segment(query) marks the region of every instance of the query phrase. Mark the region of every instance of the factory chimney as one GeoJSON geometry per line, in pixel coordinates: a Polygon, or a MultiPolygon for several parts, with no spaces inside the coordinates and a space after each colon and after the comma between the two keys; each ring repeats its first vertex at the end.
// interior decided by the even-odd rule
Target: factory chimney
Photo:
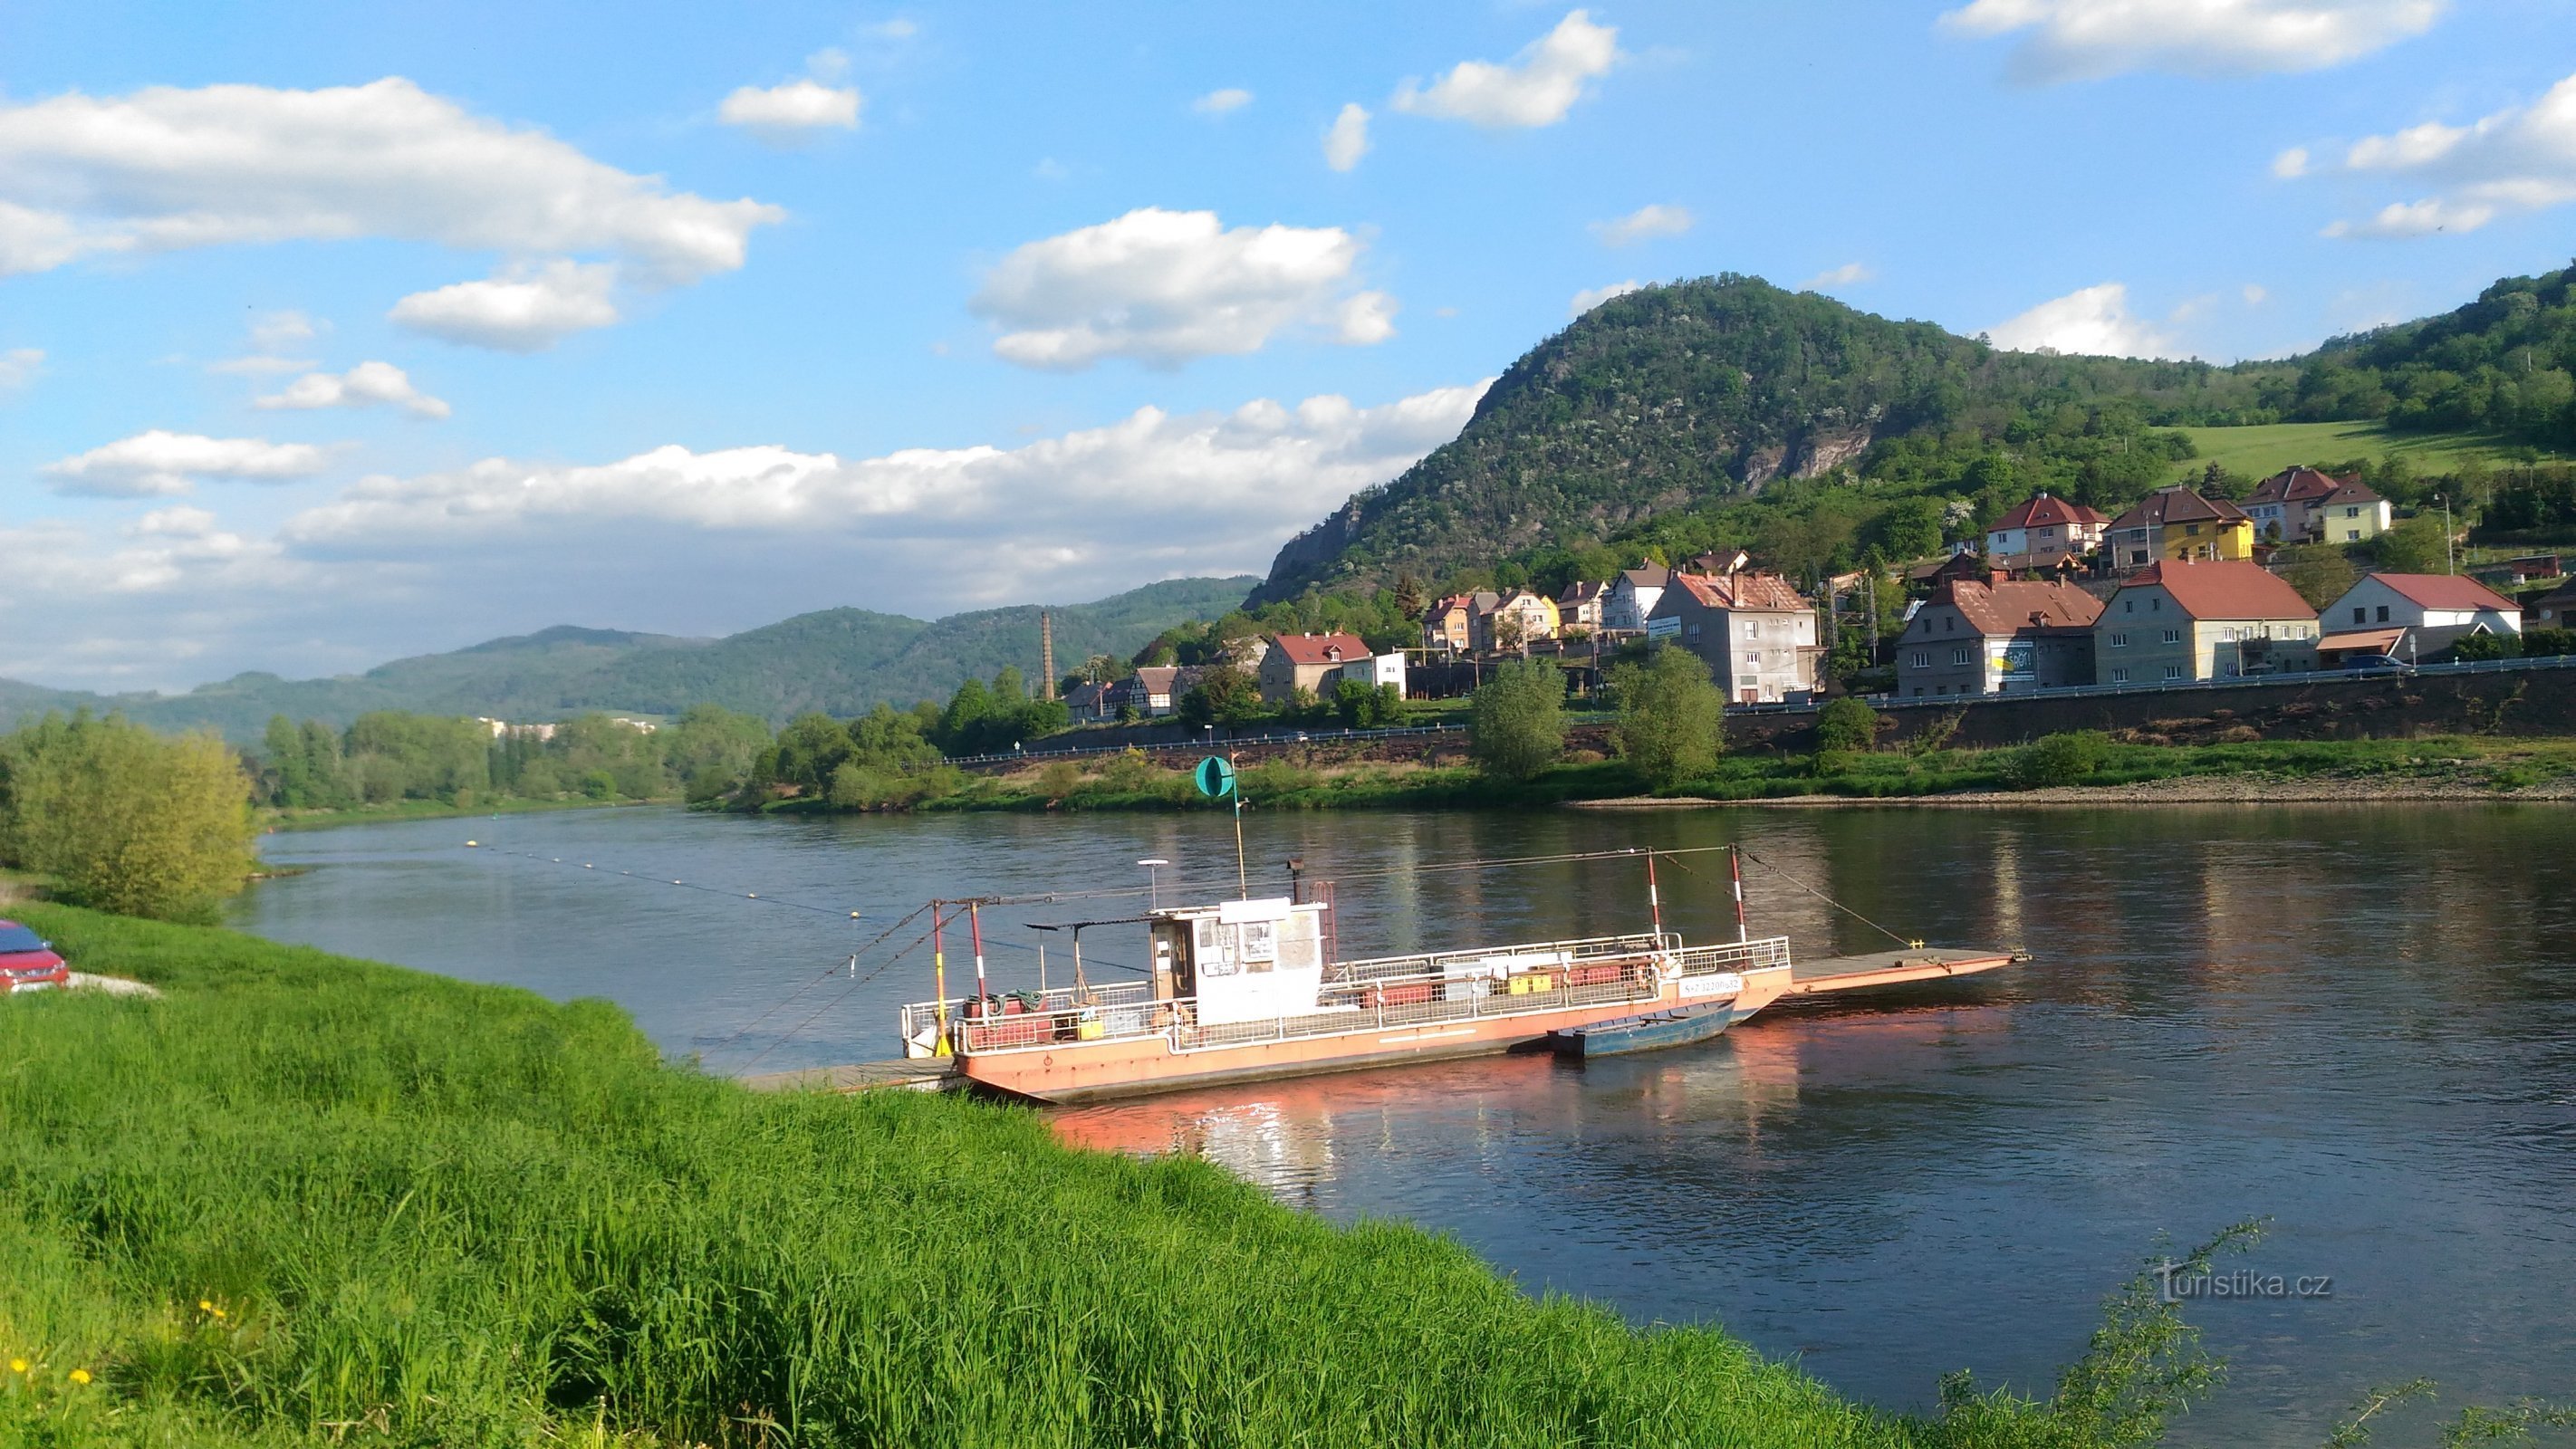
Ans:
{"type": "Polygon", "coordinates": [[[1051,610],[1041,609],[1042,660],[1042,698],[1051,702],[1057,698],[1057,680],[1052,633],[1051,610]]]}

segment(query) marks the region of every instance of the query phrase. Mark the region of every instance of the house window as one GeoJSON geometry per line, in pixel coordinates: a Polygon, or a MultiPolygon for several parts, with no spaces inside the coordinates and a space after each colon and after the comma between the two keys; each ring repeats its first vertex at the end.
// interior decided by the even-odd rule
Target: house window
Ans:
{"type": "Polygon", "coordinates": [[[2169,645],[2180,642],[2179,630],[2167,629],[2162,632],[2162,643],[2169,645]]]}
{"type": "Polygon", "coordinates": [[[1913,688],[1912,692],[1915,697],[1921,697],[1925,694],[1925,690],[1921,686],[1917,686],[1913,688]]]}
{"type": "Polygon", "coordinates": [[[2348,506],[2345,511],[2345,515],[2348,519],[2353,518],[2357,518],[2360,510],[2357,506],[2348,506]]]}
{"type": "Polygon", "coordinates": [[[1953,666],[1965,666],[1971,662],[1971,651],[1964,649],[1953,650],[1952,661],[1953,666]]]}
{"type": "Polygon", "coordinates": [[[2390,608],[2386,605],[2381,605],[2376,607],[2376,622],[2388,622],[2390,617],[2390,608]]]}
{"type": "Polygon", "coordinates": [[[2123,632],[2114,632],[2109,637],[2110,648],[2128,648],[2128,636],[2123,632]]]}
{"type": "Polygon", "coordinates": [[[2346,542],[2357,542],[2360,538],[2360,533],[2358,529],[2346,529],[2345,534],[2346,542]]]}
{"type": "Polygon", "coordinates": [[[2135,599],[2123,600],[2123,612],[2134,612],[2135,599]]]}
{"type": "Polygon", "coordinates": [[[1743,624],[1744,637],[1748,639],[1758,638],[1759,629],[1756,621],[1748,620],[1743,624]]]}
{"type": "Polygon", "coordinates": [[[2150,597],[2151,612],[2160,612],[2162,600],[2161,595],[2150,597]]]}
{"type": "Polygon", "coordinates": [[[2112,682],[2116,684],[2124,684],[2129,682],[2129,671],[2124,668],[2115,668],[2112,672],[2112,682]]]}
{"type": "MultiPolygon", "coordinates": [[[[2219,635],[2219,642],[2235,642],[2238,637],[2238,631],[2232,626],[2226,626],[2221,628],[2219,635]]],[[[2250,629],[2246,636],[2251,637],[2250,629]]]]}
{"type": "MultiPolygon", "coordinates": [[[[1929,667],[1930,655],[1928,651],[1915,651],[1912,657],[1912,667],[1920,669],[1929,667]]],[[[1917,693],[1921,692],[1918,688],[1917,693]]]]}
{"type": "Polygon", "coordinates": [[[1701,627],[1696,621],[1687,625],[1685,632],[1686,640],[1696,643],[1701,637],[1701,627]]]}
{"type": "Polygon", "coordinates": [[[1760,668],[1762,657],[1760,651],[1748,651],[1745,655],[1745,663],[1748,668],[1760,668]]]}
{"type": "Polygon", "coordinates": [[[2169,682],[2179,680],[2185,676],[2181,665],[2167,664],[2164,668],[2164,679],[2169,682]]]}
{"type": "Polygon", "coordinates": [[[2186,536],[2198,536],[2201,527],[2195,523],[2186,525],[2186,536]]]}
{"type": "Polygon", "coordinates": [[[2365,606],[2354,606],[2352,611],[2354,624],[2359,624],[2367,622],[2367,610],[2365,606]]]}
{"type": "Polygon", "coordinates": [[[2230,662],[2224,665],[2224,672],[2226,676],[2231,678],[2240,676],[2240,668],[2236,663],[2230,662]]]}

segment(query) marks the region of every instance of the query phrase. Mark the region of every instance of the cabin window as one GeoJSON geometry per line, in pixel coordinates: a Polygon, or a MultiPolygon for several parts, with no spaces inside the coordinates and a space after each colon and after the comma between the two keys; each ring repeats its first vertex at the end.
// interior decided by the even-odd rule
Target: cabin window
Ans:
{"type": "Polygon", "coordinates": [[[1277,923],[1270,921],[1246,921],[1237,926],[1239,953],[1244,969],[1251,972],[1266,973],[1273,969],[1278,955],[1277,923]]]}
{"type": "Polygon", "coordinates": [[[1233,951],[1233,931],[1222,922],[1212,919],[1200,919],[1195,924],[1196,931],[1193,955],[1196,974],[1201,978],[1232,976],[1239,970],[1233,951]]]}

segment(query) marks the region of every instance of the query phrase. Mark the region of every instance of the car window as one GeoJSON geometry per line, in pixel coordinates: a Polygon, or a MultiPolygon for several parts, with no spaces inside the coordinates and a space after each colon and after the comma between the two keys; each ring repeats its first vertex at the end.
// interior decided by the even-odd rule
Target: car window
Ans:
{"type": "Polygon", "coordinates": [[[0,954],[31,952],[46,949],[46,944],[35,931],[24,925],[0,925],[0,954]]]}

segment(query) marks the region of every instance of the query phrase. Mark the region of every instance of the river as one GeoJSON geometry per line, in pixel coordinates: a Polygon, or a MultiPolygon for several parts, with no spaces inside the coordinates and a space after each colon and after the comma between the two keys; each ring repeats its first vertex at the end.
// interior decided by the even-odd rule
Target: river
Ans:
{"type": "MultiPolygon", "coordinates": [[[[2175,1443],[2312,1445],[2362,1389],[2422,1375],[2441,1380],[2445,1404],[2576,1390],[2576,813],[2557,807],[2413,806],[1982,811],[1859,809],[1247,815],[1246,854],[1257,890],[1293,857],[1338,886],[1344,955],[1635,930],[1645,917],[1643,871],[1621,860],[1425,872],[1434,863],[1742,843],[1756,933],[1787,932],[1802,956],[1879,949],[1887,939],[1850,912],[1935,943],[2028,945],[2031,965],[1867,1002],[1775,1010],[1703,1047],[1577,1066],[1513,1057],[1246,1087],[1060,1113],[1066,1134],[1107,1148],[1200,1150],[1289,1202],[1338,1220],[1395,1215],[1451,1233],[1525,1285],[1598,1299],[1640,1322],[1712,1321],[1852,1395],[1896,1408],[1927,1406],[1945,1369],[2039,1393],[2081,1349],[2103,1295],[2168,1235],[2176,1251],[2239,1218],[2270,1216],[2271,1236],[2235,1265],[2281,1278],[2290,1296],[2202,1301],[2191,1314],[2232,1365],[2230,1385],[2180,1427],[2175,1443]]],[[[847,960],[928,897],[1145,888],[1150,872],[1164,902],[1233,892],[1233,837],[1221,814],[753,820],[626,809],[363,826],[269,837],[267,858],[312,870],[256,886],[234,913],[244,930],[478,980],[617,1001],[667,1051],[731,1073],[892,1056],[894,1005],[932,994],[923,950],[878,970],[920,923],[847,960]]],[[[1028,924],[1132,915],[1141,899],[1119,895],[990,911],[984,923],[996,989],[1035,984],[1041,939],[1051,980],[1071,974],[1063,941],[1028,924]]],[[[1666,916],[1694,942],[1733,934],[1722,855],[1697,855],[1665,869],[1666,916]]],[[[1114,980],[1142,954],[1135,927],[1098,927],[1084,938],[1085,972],[1114,980]]],[[[963,940],[949,938],[952,992],[972,970],[963,940]]]]}

